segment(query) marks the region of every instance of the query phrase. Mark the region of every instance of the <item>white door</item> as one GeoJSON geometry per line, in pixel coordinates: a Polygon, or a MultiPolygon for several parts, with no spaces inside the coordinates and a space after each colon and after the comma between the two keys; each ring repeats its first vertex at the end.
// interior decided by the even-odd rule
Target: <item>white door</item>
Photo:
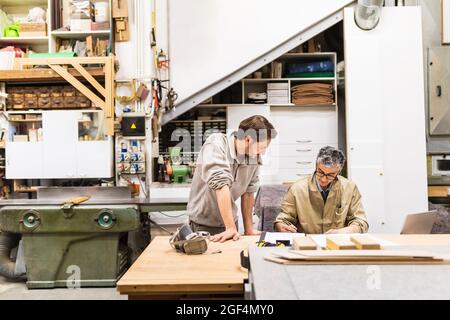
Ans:
{"type": "Polygon", "coordinates": [[[406,214],[427,210],[427,188],[424,91],[421,7],[382,7],[380,22],[374,30],[364,31],[358,28],[354,21],[354,8],[346,8],[344,12],[346,104],[348,165],[350,179],[356,183],[361,191],[370,226],[370,232],[399,232],[406,214]]]}
{"type": "Polygon", "coordinates": [[[77,128],[77,117],[78,111],[49,111],[43,113],[43,123],[44,161],[44,174],[46,178],[53,179],[70,179],[76,176],[76,154],[77,128]]]}
{"type": "Polygon", "coordinates": [[[81,178],[109,178],[113,176],[113,152],[112,139],[104,141],[76,141],[77,159],[77,176],[81,178]]]}
{"type": "Polygon", "coordinates": [[[6,147],[6,179],[36,179],[43,178],[43,142],[7,142],[6,147]]]}

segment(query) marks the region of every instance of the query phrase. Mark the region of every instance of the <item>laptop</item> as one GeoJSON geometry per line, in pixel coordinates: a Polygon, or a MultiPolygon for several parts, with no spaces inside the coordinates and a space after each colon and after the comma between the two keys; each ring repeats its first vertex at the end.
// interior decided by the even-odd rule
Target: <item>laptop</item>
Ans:
{"type": "Polygon", "coordinates": [[[404,224],[400,234],[430,234],[437,217],[437,211],[431,211],[422,213],[410,214],[406,216],[404,224]]]}

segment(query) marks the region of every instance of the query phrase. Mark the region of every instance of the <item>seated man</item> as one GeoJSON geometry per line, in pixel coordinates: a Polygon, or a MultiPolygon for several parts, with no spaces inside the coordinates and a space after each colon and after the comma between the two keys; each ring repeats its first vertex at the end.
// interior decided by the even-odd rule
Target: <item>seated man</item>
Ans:
{"type": "Polygon", "coordinates": [[[339,175],[344,165],[345,157],[341,150],[328,146],[321,149],[318,154],[316,164],[316,170],[313,174],[294,183],[288,191],[282,203],[281,210],[274,223],[275,230],[282,232],[303,232],[308,234],[333,233],[365,233],[368,229],[368,224],[361,200],[361,195],[354,183],[339,175]]]}

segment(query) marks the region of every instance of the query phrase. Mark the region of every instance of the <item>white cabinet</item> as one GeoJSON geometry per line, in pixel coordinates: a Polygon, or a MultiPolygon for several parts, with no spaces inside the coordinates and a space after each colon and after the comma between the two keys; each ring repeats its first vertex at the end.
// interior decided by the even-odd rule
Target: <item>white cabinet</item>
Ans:
{"type": "MultiPolygon", "coordinates": [[[[16,142],[8,141],[6,148],[6,178],[11,179],[63,179],[86,178],[109,178],[113,176],[113,145],[111,137],[104,138],[97,136],[98,140],[86,141],[81,140],[89,136],[86,132],[93,132],[86,129],[81,123],[91,122],[94,120],[103,119],[103,115],[98,115],[103,111],[92,110],[88,111],[70,110],[68,111],[42,111],[42,141],[36,142],[16,142]]],[[[98,131],[101,125],[94,127],[98,131]]]]}
{"type": "Polygon", "coordinates": [[[113,177],[113,168],[112,163],[113,163],[112,140],[106,141],[78,141],[76,144],[77,155],[76,170],[77,174],[80,178],[107,177],[113,177]]]}

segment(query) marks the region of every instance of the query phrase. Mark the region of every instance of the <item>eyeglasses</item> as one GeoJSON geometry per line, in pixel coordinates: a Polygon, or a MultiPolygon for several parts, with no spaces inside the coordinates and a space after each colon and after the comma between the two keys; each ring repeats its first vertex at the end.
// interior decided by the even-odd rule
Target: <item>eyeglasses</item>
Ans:
{"type": "Polygon", "coordinates": [[[318,169],[316,169],[315,173],[318,178],[322,178],[325,177],[328,181],[332,181],[336,179],[340,172],[335,173],[331,174],[326,174],[322,171],[318,169]]]}

